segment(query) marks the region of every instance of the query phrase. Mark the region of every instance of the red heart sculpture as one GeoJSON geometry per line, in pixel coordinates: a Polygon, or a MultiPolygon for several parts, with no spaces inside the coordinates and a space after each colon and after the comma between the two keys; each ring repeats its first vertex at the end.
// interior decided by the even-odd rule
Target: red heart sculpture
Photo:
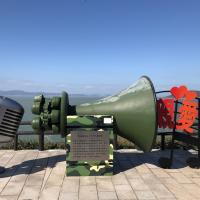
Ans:
{"type": "Polygon", "coordinates": [[[187,87],[185,86],[181,86],[179,87],[175,87],[171,88],[170,93],[171,91],[171,93],[175,98],[177,100],[184,97],[184,96],[187,92],[187,87]]]}
{"type": "Polygon", "coordinates": [[[188,100],[192,100],[196,98],[197,97],[197,93],[195,92],[188,91],[186,95],[186,99],[188,100]]]}

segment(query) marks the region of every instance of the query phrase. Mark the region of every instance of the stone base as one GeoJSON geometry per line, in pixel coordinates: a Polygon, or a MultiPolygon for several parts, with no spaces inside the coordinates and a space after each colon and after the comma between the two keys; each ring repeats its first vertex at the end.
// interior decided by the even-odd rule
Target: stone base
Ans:
{"type": "MultiPolygon", "coordinates": [[[[103,157],[94,157],[94,156],[89,159],[82,160],[84,159],[77,160],[73,158],[72,149],[73,136],[72,138],[73,130],[71,133],[67,135],[66,140],[67,151],[66,154],[66,161],[67,165],[66,170],[66,175],[69,176],[109,176],[113,175],[113,131],[109,131],[105,132],[109,136],[108,138],[109,140],[106,147],[104,148],[107,148],[107,156],[105,153],[107,160],[102,160],[101,158],[103,157]],[[96,161],[92,159],[97,158],[96,161]]],[[[97,137],[98,138],[94,138],[94,143],[99,145],[96,140],[100,139],[97,137]]],[[[91,144],[87,142],[85,146],[87,151],[87,147],[91,144]]],[[[85,155],[83,152],[82,156],[88,156],[88,152],[86,151],[85,155]]],[[[91,131],[86,131],[84,132],[88,134],[92,134],[91,131]]],[[[76,142],[73,142],[76,144],[76,148],[78,148],[76,142]]],[[[93,151],[89,151],[89,153],[91,152],[93,151]]],[[[103,132],[98,132],[101,133],[103,132]]],[[[84,153],[84,148],[83,151],[84,153]]]]}

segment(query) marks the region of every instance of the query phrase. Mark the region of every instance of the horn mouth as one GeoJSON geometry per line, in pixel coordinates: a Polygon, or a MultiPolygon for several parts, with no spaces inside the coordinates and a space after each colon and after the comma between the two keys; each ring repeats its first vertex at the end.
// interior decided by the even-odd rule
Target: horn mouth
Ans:
{"type": "Polygon", "coordinates": [[[140,77],[143,78],[144,78],[148,80],[149,82],[153,93],[154,105],[156,115],[155,122],[155,132],[153,140],[151,147],[152,150],[154,144],[155,144],[157,133],[158,124],[157,126],[158,122],[157,124],[158,119],[157,106],[157,98],[155,89],[153,83],[149,77],[145,75],[144,75],[140,77]]]}
{"type": "Polygon", "coordinates": [[[154,144],[156,138],[157,132],[157,115],[156,96],[154,87],[152,82],[148,76],[142,76],[137,83],[132,85],[126,89],[115,95],[104,98],[96,101],[96,102],[84,104],[76,106],[76,113],[79,115],[113,115],[116,121],[116,126],[117,134],[133,142],[142,150],[146,152],[150,151],[154,144]]]}

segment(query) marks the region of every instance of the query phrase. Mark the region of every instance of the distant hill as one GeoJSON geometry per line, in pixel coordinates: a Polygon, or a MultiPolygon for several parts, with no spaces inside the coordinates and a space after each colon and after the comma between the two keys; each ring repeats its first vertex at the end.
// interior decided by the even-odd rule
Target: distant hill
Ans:
{"type": "MultiPolygon", "coordinates": [[[[62,94],[60,93],[53,93],[49,92],[51,93],[45,92],[30,92],[19,90],[12,90],[6,91],[0,90],[0,96],[24,96],[31,97],[43,94],[45,96],[59,96],[62,94]]],[[[90,95],[82,94],[69,94],[69,96],[74,97],[89,97],[87,96],[94,97],[100,97],[100,95],[94,94],[90,95]]]]}
{"type": "MultiPolygon", "coordinates": [[[[16,97],[19,96],[28,97],[32,97],[43,94],[45,96],[51,97],[52,96],[61,96],[61,93],[41,92],[43,91],[39,92],[29,92],[21,90],[10,90],[6,91],[0,90],[0,96],[16,97]]],[[[105,95],[91,94],[69,94],[69,97],[75,97],[79,98],[84,97],[84,98],[89,97],[93,97],[98,98],[106,96],[110,96],[109,95],[105,95]]],[[[163,95],[168,98],[169,98],[173,96],[168,94],[170,93],[166,93],[167,96],[163,95]]],[[[200,91],[195,91],[198,93],[198,97],[200,97],[200,91]]],[[[158,96],[160,96],[159,93],[158,96]]]]}

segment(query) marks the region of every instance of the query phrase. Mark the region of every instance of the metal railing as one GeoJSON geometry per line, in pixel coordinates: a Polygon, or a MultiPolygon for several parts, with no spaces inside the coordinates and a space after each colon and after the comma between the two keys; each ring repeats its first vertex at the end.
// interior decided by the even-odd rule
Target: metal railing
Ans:
{"type": "MultiPolygon", "coordinates": [[[[39,133],[37,133],[32,130],[33,131],[18,131],[16,135],[15,134],[14,143],[14,150],[18,150],[18,142],[19,136],[28,135],[38,135],[38,141],[39,145],[38,149],[41,151],[45,150],[44,149],[44,135],[60,135],[60,133],[53,133],[53,131],[42,131],[39,133]]],[[[93,126],[87,125],[83,126],[82,124],[82,126],[78,125],[67,125],[68,129],[72,129],[85,128],[99,128],[97,129],[105,128],[110,129],[108,128],[113,128],[113,125],[99,125],[93,126]]],[[[28,125],[29,126],[31,125],[31,121],[22,121],[20,124],[20,126],[24,126],[28,125]]]]}
{"type": "MultiPolygon", "coordinates": [[[[47,131],[38,133],[38,134],[33,131],[18,131],[16,135],[15,134],[14,143],[14,150],[18,150],[18,142],[19,136],[28,135],[38,135],[38,141],[39,145],[38,149],[41,151],[45,150],[44,149],[44,134],[47,135],[60,135],[58,134],[60,133],[56,134],[51,131],[47,131]]],[[[20,126],[31,125],[31,121],[22,121],[20,124],[20,126]]]]}
{"type": "MultiPolygon", "coordinates": [[[[38,148],[41,152],[42,151],[44,150],[44,135],[60,135],[60,133],[58,133],[56,134],[51,131],[48,131],[37,133],[32,130],[33,131],[18,131],[16,135],[15,134],[14,143],[14,150],[18,150],[18,144],[19,136],[29,135],[37,135],[38,137],[38,148]]],[[[165,137],[166,135],[170,135],[173,133],[169,132],[158,132],[157,135],[160,136],[161,136],[161,149],[164,150],[165,148],[165,137]]],[[[31,126],[31,121],[22,121],[20,124],[20,126],[31,126]]],[[[117,136],[118,135],[114,134],[115,138],[114,139],[115,145],[113,146],[117,147],[114,149],[117,149],[118,144],[117,143],[117,136]]],[[[68,128],[83,128],[85,127],[76,126],[72,125],[74,126],[68,126],[68,128]]],[[[99,126],[99,128],[113,128],[113,126],[99,126]]],[[[88,126],[87,126],[84,128],[93,128],[88,126]]],[[[98,129],[98,126],[97,127],[98,129]]]]}

